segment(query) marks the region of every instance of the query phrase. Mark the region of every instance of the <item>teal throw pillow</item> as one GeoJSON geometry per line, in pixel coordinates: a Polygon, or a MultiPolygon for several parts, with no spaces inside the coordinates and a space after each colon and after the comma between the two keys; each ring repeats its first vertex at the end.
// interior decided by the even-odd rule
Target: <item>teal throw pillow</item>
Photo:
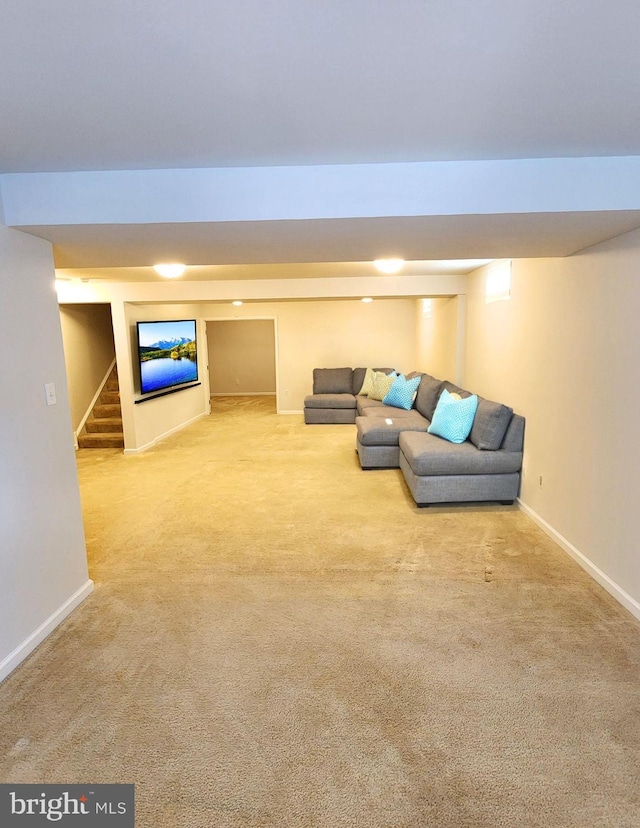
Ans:
{"type": "Polygon", "coordinates": [[[456,399],[444,388],[437,404],[431,424],[428,429],[429,433],[434,434],[454,443],[463,443],[470,434],[478,406],[478,398],[476,394],[463,399],[456,399]]]}
{"type": "Polygon", "coordinates": [[[382,401],[386,405],[397,407],[407,410],[411,410],[421,379],[421,375],[408,380],[402,373],[394,379],[394,380],[388,392],[382,401]]]}

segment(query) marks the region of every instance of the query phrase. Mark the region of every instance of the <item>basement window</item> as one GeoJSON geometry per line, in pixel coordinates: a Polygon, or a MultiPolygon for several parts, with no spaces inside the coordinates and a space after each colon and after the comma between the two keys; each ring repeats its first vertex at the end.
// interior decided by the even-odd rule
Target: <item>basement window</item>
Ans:
{"type": "Polygon", "coordinates": [[[488,266],[485,285],[485,302],[488,303],[510,298],[511,278],[511,260],[504,260],[488,266]]]}

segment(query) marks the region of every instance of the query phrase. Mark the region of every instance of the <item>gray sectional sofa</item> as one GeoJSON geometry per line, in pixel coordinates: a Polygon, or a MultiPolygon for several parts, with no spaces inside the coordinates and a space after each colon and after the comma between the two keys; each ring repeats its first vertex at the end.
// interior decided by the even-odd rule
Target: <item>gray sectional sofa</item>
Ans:
{"type": "MultiPolygon", "coordinates": [[[[313,394],[305,398],[304,405],[305,424],[337,424],[354,423],[357,415],[358,392],[362,386],[366,372],[366,368],[359,368],[353,369],[349,367],[330,369],[313,369],[313,394]]],[[[395,369],[387,368],[375,368],[379,372],[390,373],[395,369]]]]}
{"type": "MultiPolygon", "coordinates": [[[[314,374],[314,393],[305,399],[305,423],[356,423],[356,448],[362,469],[400,468],[413,498],[418,505],[449,502],[490,501],[512,503],[519,493],[522,462],[525,420],[506,405],[480,398],[469,438],[461,443],[454,443],[427,432],[443,388],[464,398],[470,396],[471,392],[426,374],[410,374],[406,377],[421,376],[416,397],[410,410],[389,406],[380,401],[357,395],[365,376],[365,369],[315,369],[314,374]]],[[[392,369],[375,369],[389,373],[392,369]]]]}

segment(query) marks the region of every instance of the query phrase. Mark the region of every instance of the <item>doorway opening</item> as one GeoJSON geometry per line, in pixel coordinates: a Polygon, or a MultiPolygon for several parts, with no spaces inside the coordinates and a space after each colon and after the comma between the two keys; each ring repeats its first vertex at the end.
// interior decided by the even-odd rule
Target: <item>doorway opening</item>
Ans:
{"type": "Polygon", "coordinates": [[[245,319],[226,319],[206,320],[206,329],[209,383],[211,401],[214,406],[216,397],[271,397],[277,412],[277,349],[276,322],[275,318],[249,318],[245,319]]]}

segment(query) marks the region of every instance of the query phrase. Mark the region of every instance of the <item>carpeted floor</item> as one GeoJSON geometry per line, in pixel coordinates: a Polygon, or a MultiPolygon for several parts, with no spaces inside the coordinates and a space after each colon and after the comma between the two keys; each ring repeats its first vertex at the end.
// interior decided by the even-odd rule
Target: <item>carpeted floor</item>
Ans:
{"type": "Polygon", "coordinates": [[[0,688],[0,780],[15,782],[135,782],[138,826],[148,828],[234,828],[262,826],[313,828],[480,828],[536,826],[547,828],[636,828],[640,823],[640,625],[517,509],[487,505],[417,510],[398,470],[361,472],[356,458],[354,426],[304,426],[301,415],[276,416],[271,398],[216,398],[212,415],[139,456],[125,457],[116,450],[81,450],[78,457],[93,594],[0,688]]]}

